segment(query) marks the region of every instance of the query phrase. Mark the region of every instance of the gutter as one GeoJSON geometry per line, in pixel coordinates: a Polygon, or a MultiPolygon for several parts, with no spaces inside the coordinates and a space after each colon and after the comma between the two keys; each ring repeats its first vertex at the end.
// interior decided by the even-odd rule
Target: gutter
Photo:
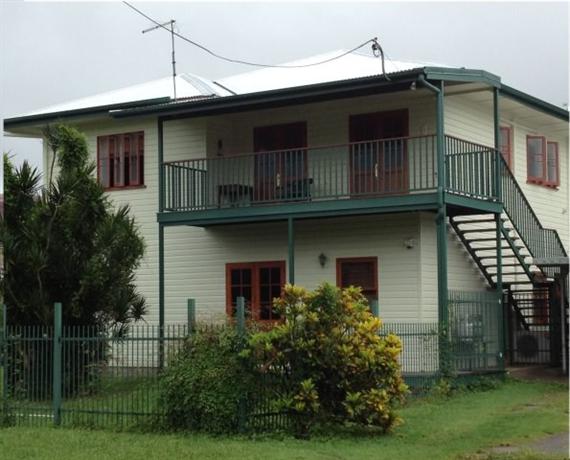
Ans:
{"type": "Polygon", "coordinates": [[[96,107],[69,110],[42,114],[15,117],[4,119],[4,129],[7,130],[14,128],[33,125],[34,124],[42,124],[46,122],[52,122],[68,118],[82,117],[94,115],[108,115],[111,110],[127,109],[144,106],[149,106],[149,104],[154,104],[165,103],[171,100],[170,97],[162,97],[158,98],[154,98],[132,102],[105,105],[96,107]]]}
{"type": "Polygon", "coordinates": [[[501,94],[504,96],[547,114],[555,117],[567,122],[569,121],[569,111],[563,108],[537,98],[529,94],[506,85],[502,85],[501,90],[501,94]]]}

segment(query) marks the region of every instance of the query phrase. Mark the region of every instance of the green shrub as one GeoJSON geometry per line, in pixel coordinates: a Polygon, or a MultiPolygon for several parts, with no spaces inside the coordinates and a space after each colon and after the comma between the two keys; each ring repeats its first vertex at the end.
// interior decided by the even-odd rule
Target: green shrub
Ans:
{"type": "Polygon", "coordinates": [[[231,326],[200,328],[187,339],[183,347],[169,364],[162,377],[159,401],[165,412],[164,424],[166,429],[201,431],[213,433],[229,433],[237,431],[239,427],[240,402],[247,399],[252,387],[252,373],[248,371],[247,361],[239,356],[245,341],[231,326]]]}
{"type": "Polygon", "coordinates": [[[398,358],[402,349],[400,339],[392,334],[380,337],[381,321],[372,315],[365,298],[357,288],[339,289],[328,284],[324,284],[311,293],[298,286],[287,285],[281,298],[275,300],[275,307],[283,320],[270,330],[254,333],[244,354],[254,361],[257,372],[272,375],[282,382],[276,394],[276,404],[294,418],[296,435],[306,434],[317,423],[351,423],[367,426],[376,426],[388,431],[398,420],[393,408],[396,401],[401,399],[407,390],[401,376],[398,358]]]}

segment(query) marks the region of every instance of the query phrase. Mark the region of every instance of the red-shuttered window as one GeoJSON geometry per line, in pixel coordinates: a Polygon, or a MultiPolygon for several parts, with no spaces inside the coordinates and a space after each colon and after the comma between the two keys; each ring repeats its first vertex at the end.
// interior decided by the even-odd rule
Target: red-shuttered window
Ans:
{"type": "Polygon", "coordinates": [[[103,136],[97,137],[97,167],[98,179],[105,189],[113,189],[144,185],[144,132],[129,133],[103,136]]]}
{"type": "Polygon", "coordinates": [[[543,136],[535,136],[527,135],[527,164],[528,182],[542,185],[548,187],[557,188],[560,184],[559,155],[558,143],[549,141],[543,136]]]}

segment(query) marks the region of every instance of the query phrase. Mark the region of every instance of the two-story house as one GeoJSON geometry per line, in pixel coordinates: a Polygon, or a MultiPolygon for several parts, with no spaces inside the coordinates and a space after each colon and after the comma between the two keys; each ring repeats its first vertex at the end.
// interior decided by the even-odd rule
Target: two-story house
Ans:
{"type": "MultiPolygon", "coordinates": [[[[511,362],[560,362],[565,338],[562,333],[569,234],[568,112],[504,84],[499,76],[484,71],[404,62],[386,62],[386,76],[376,58],[355,53],[322,65],[303,68],[267,68],[213,81],[193,75],[176,76],[178,98],[174,101],[171,77],[58,105],[5,120],[3,129],[17,136],[40,136],[47,123],[65,122],[86,133],[99,179],[116,204],[129,204],[146,240],[147,250],[137,281],[150,306],[148,321],[163,324],[185,320],[187,298],[195,299],[199,318],[214,321],[233,314],[237,296],[245,297],[250,316],[262,322],[277,319],[271,303],[287,281],[312,288],[322,282],[361,286],[369,301],[378,303],[381,318],[391,323],[434,323],[471,336],[484,329],[482,345],[500,367],[505,350],[511,362]]],[[[46,148],[43,162],[52,163],[46,148]]]]}

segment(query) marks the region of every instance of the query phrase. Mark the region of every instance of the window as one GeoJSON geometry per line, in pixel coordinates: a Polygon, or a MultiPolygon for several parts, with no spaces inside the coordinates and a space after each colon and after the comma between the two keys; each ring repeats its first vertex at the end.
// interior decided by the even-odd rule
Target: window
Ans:
{"type": "Polygon", "coordinates": [[[285,283],[285,261],[273,261],[271,262],[231,263],[226,265],[226,311],[229,316],[235,316],[236,308],[236,299],[241,296],[245,298],[246,314],[253,319],[260,321],[274,321],[280,319],[273,308],[273,299],[280,297],[282,288],[285,283]]]}
{"type": "Polygon", "coordinates": [[[558,143],[547,141],[544,136],[529,136],[527,138],[527,163],[528,181],[532,183],[541,184],[550,187],[558,187],[560,178],[559,167],[559,158],[558,143]]]}
{"type": "Polygon", "coordinates": [[[558,142],[547,142],[547,151],[546,174],[546,185],[556,187],[560,185],[559,176],[559,159],[558,142]]]}
{"type": "Polygon", "coordinates": [[[361,287],[364,295],[369,301],[378,300],[378,282],[377,261],[377,257],[361,257],[359,258],[341,258],[337,259],[337,286],[344,288],[350,286],[361,287]]]}
{"type": "Polygon", "coordinates": [[[500,127],[500,150],[502,154],[505,161],[510,169],[512,170],[512,162],[513,158],[512,145],[512,129],[509,127],[500,127]]]}
{"type": "Polygon", "coordinates": [[[112,189],[144,185],[144,132],[131,133],[103,136],[97,138],[98,147],[97,152],[98,179],[105,189],[112,189]]]}
{"type": "Polygon", "coordinates": [[[539,183],[543,183],[545,176],[546,139],[541,136],[529,136],[527,138],[527,174],[529,182],[539,183]]]}

